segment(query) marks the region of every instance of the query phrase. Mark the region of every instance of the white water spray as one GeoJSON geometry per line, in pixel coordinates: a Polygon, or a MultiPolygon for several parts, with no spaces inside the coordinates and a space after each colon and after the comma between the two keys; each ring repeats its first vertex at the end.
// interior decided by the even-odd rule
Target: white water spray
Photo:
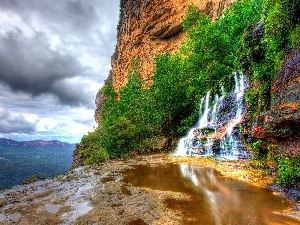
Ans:
{"type": "MultiPolygon", "coordinates": [[[[242,74],[234,73],[235,88],[233,92],[229,93],[225,101],[225,95],[223,95],[219,98],[217,94],[214,99],[214,104],[212,108],[209,108],[209,104],[210,92],[207,93],[206,96],[201,99],[199,119],[195,126],[190,130],[186,136],[180,139],[176,151],[174,155],[180,156],[193,155],[204,155],[204,156],[216,154],[222,158],[229,159],[233,159],[245,156],[243,144],[239,138],[239,132],[236,128],[242,121],[245,108],[245,91],[246,77],[242,74]],[[218,123],[227,130],[225,136],[221,137],[216,147],[215,143],[217,136],[218,123]],[[228,116],[227,120],[225,122],[219,119],[218,117],[220,113],[224,113],[224,108],[226,109],[228,116]],[[218,109],[219,105],[223,105],[223,109],[218,109]],[[207,131],[214,130],[214,132],[206,133],[207,131]]],[[[225,88],[221,87],[222,95],[225,88]]]]}
{"type": "MultiPolygon", "coordinates": [[[[200,118],[198,122],[197,127],[201,129],[202,128],[206,127],[208,123],[208,119],[209,105],[210,92],[207,92],[207,94],[204,99],[205,99],[204,111],[202,116],[200,117],[198,118],[200,118]]],[[[200,108],[202,108],[202,104],[201,104],[200,108]]],[[[200,102],[202,103],[202,101],[200,102]]]]}

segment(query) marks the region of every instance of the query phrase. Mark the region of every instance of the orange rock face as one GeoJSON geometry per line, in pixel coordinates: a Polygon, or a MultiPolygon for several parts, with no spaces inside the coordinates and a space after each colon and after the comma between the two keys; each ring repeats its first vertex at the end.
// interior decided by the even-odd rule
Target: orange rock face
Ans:
{"type": "Polygon", "coordinates": [[[189,5],[193,4],[198,7],[213,18],[217,18],[225,8],[232,4],[235,0],[160,0],[124,0],[120,2],[122,15],[118,29],[118,39],[116,49],[112,59],[112,79],[114,88],[117,91],[127,83],[128,71],[130,67],[132,59],[135,59],[139,64],[138,68],[144,81],[149,80],[153,73],[154,59],[156,54],[167,52],[173,52],[179,49],[185,36],[182,30],[182,22],[189,5]]]}
{"type": "MultiPolygon", "coordinates": [[[[117,91],[122,87],[126,85],[128,78],[128,71],[131,65],[131,62],[134,58],[138,64],[138,68],[141,75],[146,84],[151,84],[151,77],[153,73],[155,55],[167,52],[174,52],[179,49],[186,35],[182,31],[182,23],[188,7],[193,4],[198,7],[211,17],[215,19],[219,17],[224,9],[237,0],[121,0],[120,6],[122,12],[118,27],[118,38],[116,48],[111,60],[112,70],[107,79],[112,81],[114,89],[117,91]]],[[[95,100],[96,106],[95,119],[98,124],[100,120],[99,113],[105,97],[100,89],[95,100]]]]}

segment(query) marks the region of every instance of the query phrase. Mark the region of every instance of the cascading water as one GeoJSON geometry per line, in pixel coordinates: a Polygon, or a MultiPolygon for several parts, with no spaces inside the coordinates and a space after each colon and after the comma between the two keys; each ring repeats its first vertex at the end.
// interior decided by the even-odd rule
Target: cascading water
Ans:
{"type": "Polygon", "coordinates": [[[216,115],[217,109],[217,105],[219,98],[219,97],[216,93],[214,100],[214,104],[212,108],[213,109],[208,112],[210,112],[209,117],[208,127],[213,128],[211,129],[216,129],[217,125],[217,119],[216,115]]]}
{"type": "Polygon", "coordinates": [[[198,120],[195,126],[189,130],[189,131],[186,136],[182,137],[179,142],[178,145],[177,150],[174,154],[178,156],[187,155],[191,155],[195,153],[196,153],[201,145],[201,140],[195,139],[195,133],[198,127],[203,127],[207,126],[207,117],[209,109],[209,100],[210,92],[208,92],[206,96],[201,99],[200,109],[199,111],[199,115],[202,115],[198,120]]]}
{"type": "Polygon", "coordinates": [[[250,153],[246,152],[243,144],[239,136],[239,127],[237,127],[242,121],[246,107],[245,104],[245,91],[247,87],[247,77],[242,74],[234,73],[233,74],[235,82],[235,89],[233,94],[234,100],[234,112],[235,112],[234,116],[228,123],[226,130],[226,135],[220,139],[220,152],[219,157],[227,159],[246,158],[251,157],[250,153]]]}
{"type": "Polygon", "coordinates": [[[204,111],[202,115],[199,119],[198,124],[197,122],[197,127],[202,128],[206,127],[208,123],[208,119],[209,105],[210,92],[208,92],[206,96],[205,95],[203,102],[201,99],[201,104],[200,109],[202,109],[202,104],[205,103],[204,107],[204,111]]]}
{"type": "Polygon", "coordinates": [[[198,122],[196,124],[188,133],[185,137],[181,138],[178,144],[176,151],[174,155],[180,156],[191,155],[201,155],[207,156],[214,155],[219,158],[224,159],[251,158],[251,155],[245,151],[243,144],[240,138],[240,128],[239,126],[242,122],[246,110],[245,101],[245,92],[247,88],[247,79],[243,74],[233,73],[235,84],[235,90],[224,96],[224,90],[221,86],[222,96],[219,98],[217,94],[214,99],[214,103],[213,107],[209,108],[210,91],[201,101],[200,110],[198,122]]]}

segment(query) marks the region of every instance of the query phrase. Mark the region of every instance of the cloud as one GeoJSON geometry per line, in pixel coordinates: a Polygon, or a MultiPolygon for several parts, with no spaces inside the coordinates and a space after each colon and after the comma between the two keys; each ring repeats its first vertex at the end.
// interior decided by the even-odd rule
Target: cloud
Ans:
{"type": "Polygon", "coordinates": [[[75,79],[68,79],[57,81],[51,88],[51,92],[56,94],[54,95],[58,96],[58,98],[59,102],[64,105],[77,106],[84,105],[90,108],[94,108],[94,104],[89,101],[95,97],[94,93],[89,93],[88,89],[84,89],[81,87],[87,83],[88,82],[82,82],[78,79],[74,78],[75,79]]]}
{"type": "Polygon", "coordinates": [[[64,105],[56,105],[56,99],[48,96],[40,96],[32,99],[28,96],[18,93],[12,93],[0,85],[0,89],[5,91],[2,98],[0,94],[0,137],[10,138],[16,140],[53,140],[55,139],[65,141],[72,143],[76,143],[80,141],[81,137],[89,131],[92,131],[94,126],[96,126],[93,118],[94,114],[94,110],[83,107],[72,107],[64,105]],[[10,101],[6,98],[11,93],[10,101]]]}
{"type": "Polygon", "coordinates": [[[17,133],[21,134],[28,133],[33,133],[35,130],[36,124],[25,119],[25,117],[21,114],[13,114],[8,111],[9,110],[1,109],[0,107],[0,133],[17,133]]]}
{"type": "Polygon", "coordinates": [[[0,37],[0,82],[9,86],[14,91],[20,91],[35,96],[47,93],[56,96],[60,104],[68,104],[72,106],[76,106],[85,105],[90,108],[92,101],[86,91],[77,91],[88,87],[81,86],[72,96],[71,90],[62,89],[60,84],[65,84],[70,87],[66,82],[69,78],[80,77],[84,80],[95,80],[94,74],[88,72],[96,70],[98,73],[97,82],[104,80],[109,70],[105,66],[100,68],[96,65],[101,63],[97,59],[103,61],[104,64],[109,65],[113,45],[108,45],[107,42],[115,41],[115,26],[111,27],[112,20],[106,17],[111,16],[112,9],[106,10],[109,6],[109,1],[87,1],[71,0],[59,1],[59,4],[55,4],[51,1],[44,0],[44,1],[33,0],[29,1],[13,0],[15,1],[1,1],[2,14],[4,19],[2,33],[0,37]],[[101,7],[95,7],[102,2],[101,7]]]}
{"type": "MultiPolygon", "coordinates": [[[[60,94],[55,87],[58,82],[67,78],[74,77],[78,74],[82,73],[84,69],[75,58],[67,54],[61,54],[58,52],[53,51],[43,42],[42,37],[38,36],[31,40],[26,39],[21,32],[17,33],[10,33],[4,38],[0,38],[0,82],[6,84],[14,91],[20,91],[36,96],[45,93],[53,94],[59,98],[61,102],[65,102],[60,94]]],[[[81,102],[76,102],[76,97],[69,102],[72,104],[77,105],[81,102]]]]}
{"type": "Polygon", "coordinates": [[[0,125],[0,137],[13,138],[17,140],[36,139],[42,139],[47,140],[56,139],[73,142],[78,142],[83,134],[93,129],[94,124],[95,96],[98,90],[102,85],[107,76],[110,69],[110,60],[116,41],[116,29],[119,11],[119,0],[8,0],[0,0],[0,109],[5,109],[9,111],[1,111],[2,119],[0,125]]]}

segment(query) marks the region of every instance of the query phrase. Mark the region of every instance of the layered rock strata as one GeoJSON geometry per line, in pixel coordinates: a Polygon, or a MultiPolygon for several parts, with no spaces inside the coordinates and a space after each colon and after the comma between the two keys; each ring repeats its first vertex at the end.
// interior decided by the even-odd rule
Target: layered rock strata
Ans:
{"type": "Polygon", "coordinates": [[[272,84],[271,91],[273,99],[270,110],[263,114],[253,130],[253,136],[260,138],[270,138],[279,144],[279,149],[283,152],[290,155],[296,155],[300,154],[300,78],[300,46],[299,46],[289,54],[272,84]]]}

